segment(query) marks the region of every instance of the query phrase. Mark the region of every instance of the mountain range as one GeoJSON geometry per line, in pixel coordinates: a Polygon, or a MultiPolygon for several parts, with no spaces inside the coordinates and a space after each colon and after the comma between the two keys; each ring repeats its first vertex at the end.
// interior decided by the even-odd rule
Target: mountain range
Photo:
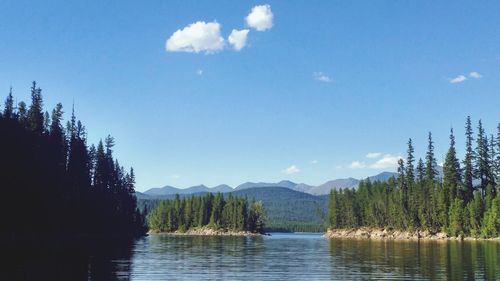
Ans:
{"type": "MultiPolygon", "coordinates": [[[[295,183],[291,181],[285,180],[276,183],[256,182],[247,182],[239,185],[234,188],[224,184],[213,187],[208,187],[204,185],[198,185],[183,189],[170,186],[166,186],[158,188],[152,188],[142,193],[138,193],[138,197],[149,197],[164,196],[176,194],[190,194],[210,192],[219,192],[224,193],[243,190],[252,188],[271,187],[281,187],[313,195],[328,195],[332,189],[356,188],[361,180],[353,178],[345,178],[343,179],[339,179],[331,180],[317,186],[310,185],[303,183],[295,183]]],[[[383,172],[367,178],[373,181],[384,181],[394,176],[397,176],[397,173],[391,172],[383,172]]]]}

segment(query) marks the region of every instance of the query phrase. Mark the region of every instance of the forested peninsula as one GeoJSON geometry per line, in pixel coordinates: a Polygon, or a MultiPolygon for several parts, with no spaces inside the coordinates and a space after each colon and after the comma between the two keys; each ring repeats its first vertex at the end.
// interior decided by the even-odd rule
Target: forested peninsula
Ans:
{"type": "Polygon", "coordinates": [[[43,108],[42,91],[34,81],[30,89],[31,101],[29,105],[22,101],[16,104],[11,89],[5,101],[4,108],[0,115],[0,154],[1,188],[3,201],[0,205],[0,235],[14,239],[20,239],[24,237],[53,237],[57,235],[68,237],[94,236],[135,237],[145,234],[146,229],[144,217],[137,208],[134,188],[135,182],[134,169],[125,170],[114,157],[113,150],[115,143],[114,138],[109,135],[95,146],[88,144],[86,128],[77,118],[73,107],[69,120],[64,124],[62,104],[58,103],[50,113],[43,108]]]}
{"type": "Polygon", "coordinates": [[[421,159],[416,161],[412,139],[409,139],[406,160],[400,159],[398,163],[398,176],[383,182],[362,181],[357,189],[332,190],[329,197],[328,237],[399,239],[457,239],[498,238],[500,234],[500,196],[497,195],[500,182],[500,123],[496,135],[486,133],[481,120],[478,122],[476,135],[473,131],[471,119],[467,117],[465,128],[465,155],[461,162],[457,157],[453,128],[450,132],[450,143],[443,166],[443,177],[438,176],[436,158],[434,154],[434,143],[429,132],[425,161],[421,159]]]}
{"type": "Polygon", "coordinates": [[[205,195],[197,196],[185,197],[181,199],[179,195],[176,195],[175,199],[167,200],[163,200],[149,213],[148,218],[149,228],[151,232],[162,233],[196,235],[240,235],[263,234],[265,225],[265,211],[262,201],[250,202],[245,198],[234,197],[230,194],[226,197],[221,193],[214,194],[209,193],[205,195]]]}

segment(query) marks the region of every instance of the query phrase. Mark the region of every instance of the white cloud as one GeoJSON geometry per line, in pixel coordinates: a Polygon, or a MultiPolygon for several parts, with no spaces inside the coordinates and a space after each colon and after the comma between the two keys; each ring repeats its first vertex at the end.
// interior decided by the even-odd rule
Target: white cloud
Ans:
{"type": "Polygon", "coordinates": [[[333,79],[332,79],[327,75],[321,72],[314,72],[313,75],[315,80],[328,83],[333,82],[333,79]]]}
{"type": "Polygon", "coordinates": [[[198,69],[196,72],[196,74],[201,76],[202,74],[203,76],[203,70],[202,69],[198,69]]]}
{"type": "Polygon", "coordinates": [[[237,30],[235,29],[234,28],[228,38],[228,42],[232,45],[233,45],[234,49],[238,51],[245,47],[249,30],[250,29],[237,30]]]}
{"type": "Polygon", "coordinates": [[[180,177],[180,175],[174,174],[170,176],[172,179],[179,179],[180,177]]]}
{"type": "Polygon", "coordinates": [[[317,164],[320,162],[317,160],[314,160],[310,161],[310,164],[317,164]]]}
{"type": "Polygon", "coordinates": [[[465,81],[466,80],[468,79],[463,75],[458,75],[458,76],[450,80],[450,83],[460,83],[465,81]]]}
{"type": "Polygon", "coordinates": [[[361,169],[366,167],[366,164],[363,162],[357,161],[353,161],[349,166],[349,168],[354,169],[361,169]]]}
{"type": "Polygon", "coordinates": [[[214,53],[223,49],[225,41],[220,32],[221,25],[216,22],[210,22],[198,21],[174,32],[166,42],[166,50],[170,52],[192,52],[197,53],[201,52],[210,53],[214,53]]]}
{"type": "Polygon", "coordinates": [[[282,169],[282,173],[288,174],[288,175],[300,172],[300,169],[295,165],[291,165],[291,166],[283,170],[282,169]]]}
{"type": "Polygon", "coordinates": [[[371,152],[373,153],[369,153],[366,155],[366,159],[367,158],[373,159],[378,158],[382,156],[382,153],[378,152],[371,152]]]}
{"type": "Polygon", "coordinates": [[[390,154],[386,154],[381,158],[371,165],[370,166],[371,169],[383,169],[396,167],[397,165],[398,160],[402,158],[401,156],[392,155],[390,154]]]}
{"type": "Polygon", "coordinates": [[[253,28],[257,30],[258,31],[264,31],[271,28],[273,25],[273,14],[271,10],[271,6],[269,5],[260,5],[252,8],[252,10],[248,16],[246,18],[246,22],[248,26],[253,28]]]}
{"type": "Polygon", "coordinates": [[[482,78],[482,75],[480,73],[473,71],[475,72],[470,72],[469,75],[469,77],[473,78],[478,79],[482,78]]]}

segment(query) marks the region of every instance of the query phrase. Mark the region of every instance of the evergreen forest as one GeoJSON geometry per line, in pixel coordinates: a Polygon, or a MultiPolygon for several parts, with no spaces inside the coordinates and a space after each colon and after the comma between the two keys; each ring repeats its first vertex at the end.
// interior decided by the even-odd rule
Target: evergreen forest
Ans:
{"type": "Polygon", "coordinates": [[[409,138],[406,159],[398,159],[398,176],[383,182],[363,180],[357,189],[332,190],[329,197],[329,212],[328,221],[329,227],[336,229],[345,228],[371,227],[388,228],[403,230],[420,230],[432,232],[445,232],[452,236],[464,236],[488,238],[500,236],[500,196],[497,196],[500,183],[500,123],[495,134],[487,134],[480,119],[475,133],[473,129],[471,118],[467,117],[465,128],[465,152],[462,160],[458,160],[454,133],[452,128],[449,137],[449,146],[443,166],[443,176],[438,175],[436,158],[434,154],[434,144],[431,133],[428,134],[427,149],[424,160],[415,158],[413,142],[409,138]]]}

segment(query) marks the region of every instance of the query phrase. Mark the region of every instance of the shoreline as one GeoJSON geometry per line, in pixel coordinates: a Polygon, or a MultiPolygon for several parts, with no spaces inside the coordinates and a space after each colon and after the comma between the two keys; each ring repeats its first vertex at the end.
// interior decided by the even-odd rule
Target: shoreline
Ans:
{"type": "Polygon", "coordinates": [[[217,230],[209,228],[195,228],[193,229],[189,229],[185,231],[181,231],[177,230],[173,232],[159,232],[149,231],[148,234],[158,234],[162,235],[181,236],[263,236],[267,234],[254,233],[247,231],[232,231],[220,229],[217,230]]]}
{"type": "Polygon", "coordinates": [[[412,231],[404,231],[382,228],[373,228],[361,227],[363,228],[347,229],[327,229],[323,236],[327,239],[337,238],[342,239],[355,239],[378,240],[412,241],[417,241],[421,240],[430,241],[449,241],[453,240],[458,241],[500,241],[500,237],[492,238],[481,238],[460,236],[456,237],[449,236],[447,233],[441,232],[432,233],[428,231],[422,231],[418,230],[412,231]]]}

